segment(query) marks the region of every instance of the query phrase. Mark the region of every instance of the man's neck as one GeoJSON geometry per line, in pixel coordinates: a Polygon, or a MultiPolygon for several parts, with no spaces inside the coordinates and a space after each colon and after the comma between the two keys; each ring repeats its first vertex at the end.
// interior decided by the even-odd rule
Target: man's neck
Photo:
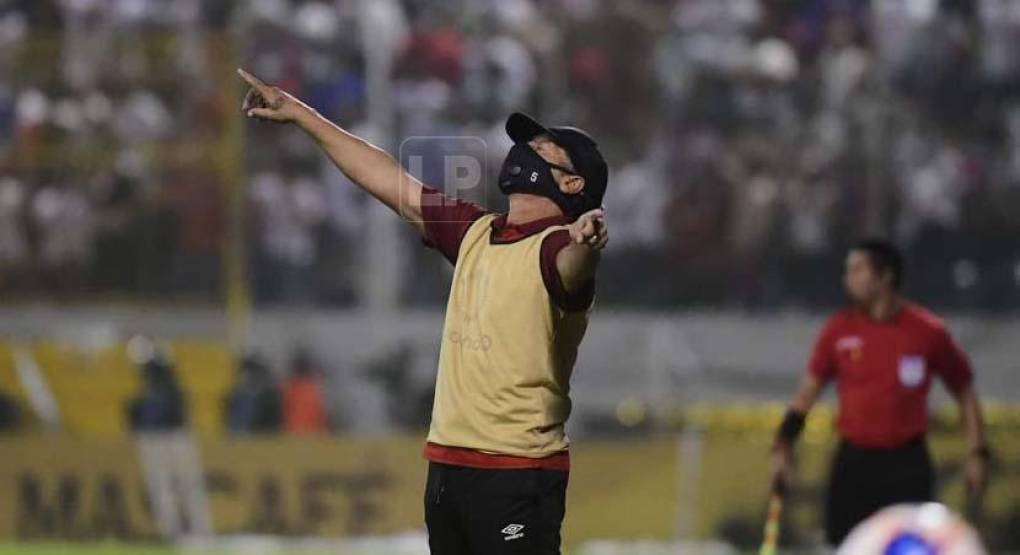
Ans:
{"type": "Polygon", "coordinates": [[[887,322],[895,318],[902,306],[903,302],[899,295],[894,294],[883,295],[863,308],[870,319],[876,322],[887,322]]]}
{"type": "Polygon", "coordinates": [[[507,223],[516,225],[547,218],[564,215],[562,211],[551,199],[535,195],[519,193],[509,195],[510,206],[507,218],[507,223]]]}

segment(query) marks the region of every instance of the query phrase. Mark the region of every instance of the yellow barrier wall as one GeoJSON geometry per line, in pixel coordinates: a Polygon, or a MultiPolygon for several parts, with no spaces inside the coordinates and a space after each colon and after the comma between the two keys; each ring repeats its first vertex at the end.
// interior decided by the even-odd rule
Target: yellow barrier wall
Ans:
{"type": "MultiPolygon", "coordinates": [[[[62,429],[75,437],[109,440],[124,439],[128,434],[126,411],[129,400],[139,393],[142,384],[138,367],[129,359],[125,343],[117,342],[110,345],[91,349],[64,342],[40,341],[26,345],[60,408],[62,429]]],[[[186,399],[192,429],[202,436],[212,438],[221,436],[223,431],[223,402],[234,381],[233,360],[227,347],[222,341],[178,340],[169,344],[177,376],[186,399]]],[[[12,395],[22,407],[22,414],[28,422],[32,421],[23,390],[17,378],[12,346],[0,340],[0,390],[12,395]]]]}
{"type": "MultiPolygon", "coordinates": [[[[420,457],[421,438],[370,440],[319,437],[206,441],[202,449],[215,530],[221,533],[261,533],[328,536],[394,533],[422,529],[422,490],[426,463],[420,457]]],[[[22,540],[48,538],[86,539],[112,536],[136,539],[154,538],[155,528],[148,510],[135,446],[128,440],[93,440],[38,436],[0,438],[0,539],[22,540]]],[[[678,459],[677,437],[609,442],[579,442],[574,449],[564,539],[569,543],[595,538],[674,538],[681,515],[683,476],[691,468],[678,459]]],[[[693,523],[698,537],[714,537],[725,529],[757,534],[764,508],[768,442],[760,435],[717,433],[704,436],[693,523]]],[[[820,498],[831,442],[822,438],[802,444],[798,485],[790,505],[790,528],[805,535],[818,528],[820,498]]],[[[962,489],[954,467],[965,448],[959,435],[934,440],[933,450],[945,477],[944,499],[959,508],[962,489]]],[[[1020,469],[1006,466],[992,488],[986,508],[993,519],[1020,509],[1020,469]]],[[[1014,434],[997,433],[994,438],[1004,461],[1020,461],[1020,447],[1014,434]]]]}

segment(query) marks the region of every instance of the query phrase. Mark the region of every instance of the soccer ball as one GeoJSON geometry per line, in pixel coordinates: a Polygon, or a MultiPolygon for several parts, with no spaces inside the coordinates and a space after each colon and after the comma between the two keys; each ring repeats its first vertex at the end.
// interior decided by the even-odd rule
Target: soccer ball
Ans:
{"type": "Polygon", "coordinates": [[[898,505],[883,509],[856,526],[837,551],[837,555],[987,555],[975,531],[966,522],[943,505],[936,503],[926,503],[913,505],[898,505]]]}

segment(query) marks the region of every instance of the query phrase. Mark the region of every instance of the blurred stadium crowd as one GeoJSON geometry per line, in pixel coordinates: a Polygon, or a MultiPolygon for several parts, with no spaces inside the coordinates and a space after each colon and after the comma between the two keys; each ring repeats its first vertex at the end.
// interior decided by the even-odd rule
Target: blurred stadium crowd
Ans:
{"type": "MultiPolygon", "coordinates": [[[[221,267],[230,236],[231,178],[242,183],[249,281],[257,302],[343,306],[359,303],[358,276],[370,214],[363,197],[296,132],[240,124],[232,67],[243,64],[307,101],[325,115],[409,160],[400,137],[473,136],[487,144],[484,185],[462,194],[498,210],[501,200],[491,178],[509,146],[501,128],[507,112],[518,109],[588,129],[599,139],[613,169],[606,204],[614,230],[599,289],[602,302],[646,306],[739,305],[751,308],[839,303],[842,247],[859,234],[893,235],[909,253],[909,292],[935,306],[1000,310],[1020,306],[1020,59],[1020,4],[1010,0],[475,0],[378,2],[367,29],[364,4],[351,0],[222,0],[0,0],[0,290],[4,297],[86,299],[109,295],[216,300],[224,289],[221,267]],[[372,115],[365,36],[386,31],[401,44],[390,74],[392,125],[382,129],[372,115]]],[[[438,258],[417,253],[401,296],[407,304],[437,306],[444,297],[438,258]]],[[[424,143],[423,156],[443,156],[447,143],[424,143]]]]}

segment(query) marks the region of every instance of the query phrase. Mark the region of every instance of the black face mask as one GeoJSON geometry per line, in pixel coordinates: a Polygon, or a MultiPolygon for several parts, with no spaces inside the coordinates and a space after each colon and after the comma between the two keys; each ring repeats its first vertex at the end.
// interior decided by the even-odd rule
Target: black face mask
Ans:
{"type": "Polygon", "coordinates": [[[554,168],[572,175],[578,175],[575,171],[546,161],[526,143],[518,143],[513,146],[507,156],[501,169],[498,181],[499,188],[504,194],[521,193],[539,195],[553,200],[565,214],[575,219],[586,211],[587,202],[582,192],[575,194],[565,194],[560,190],[550,170],[554,168]]]}

